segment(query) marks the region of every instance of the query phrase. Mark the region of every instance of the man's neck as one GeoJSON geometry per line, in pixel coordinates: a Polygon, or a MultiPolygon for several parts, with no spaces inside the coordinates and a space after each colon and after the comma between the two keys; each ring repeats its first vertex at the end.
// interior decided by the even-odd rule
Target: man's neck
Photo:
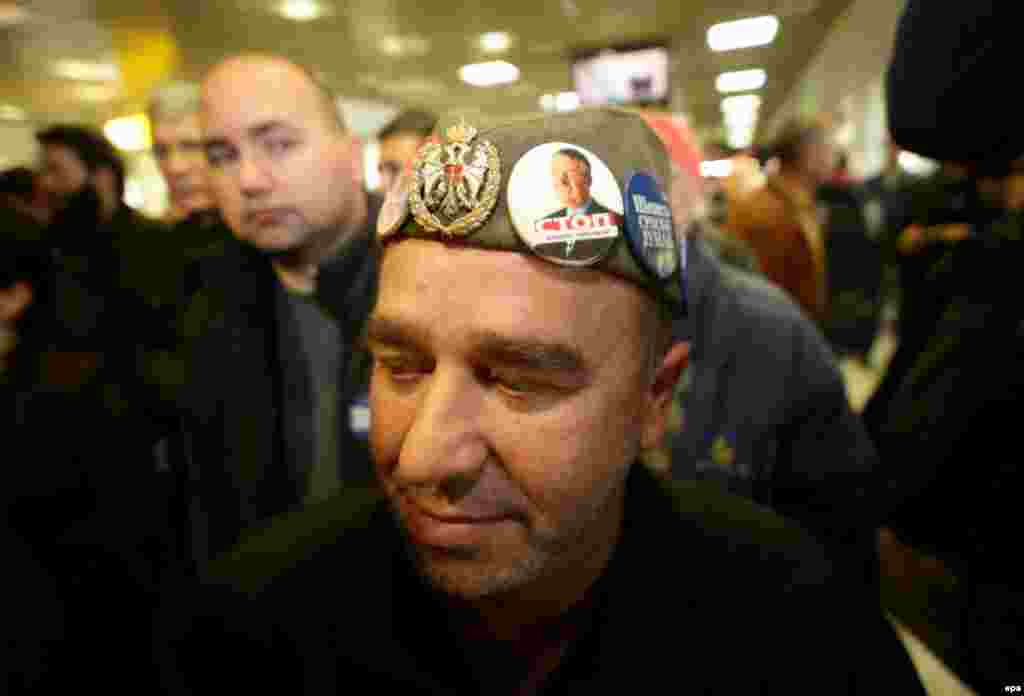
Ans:
{"type": "Polygon", "coordinates": [[[290,291],[301,294],[313,294],[316,290],[319,268],[324,262],[337,254],[341,247],[365,226],[368,214],[367,198],[360,193],[354,197],[351,208],[352,215],[347,216],[347,221],[334,226],[332,234],[325,234],[320,242],[298,251],[274,259],[272,265],[282,285],[290,291]]]}
{"type": "Polygon", "coordinates": [[[13,326],[10,322],[0,321],[0,375],[4,374],[8,369],[10,365],[10,361],[18,342],[18,336],[13,326]]]}
{"type": "Polygon", "coordinates": [[[582,214],[590,204],[592,200],[591,198],[587,198],[581,205],[574,207],[568,207],[567,212],[575,214],[582,214]]]}

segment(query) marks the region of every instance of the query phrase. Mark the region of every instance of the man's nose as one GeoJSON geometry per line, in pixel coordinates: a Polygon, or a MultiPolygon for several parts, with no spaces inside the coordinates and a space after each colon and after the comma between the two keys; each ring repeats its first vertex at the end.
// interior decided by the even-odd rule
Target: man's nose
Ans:
{"type": "Polygon", "coordinates": [[[267,163],[259,158],[249,155],[240,157],[238,174],[240,187],[244,195],[248,197],[254,197],[266,192],[270,187],[272,182],[267,163]]]}
{"type": "Polygon", "coordinates": [[[407,486],[437,487],[452,503],[469,492],[482,471],[490,452],[485,435],[480,430],[480,418],[484,395],[480,386],[470,371],[437,366],[427,379],[417,407],[413,423],[404,440],[394,475],[398,482],[407,486]]]}
{"type": "Polygon", "coordinates": [[[188,169],[188,159],[178,147],[174,147],[169,149],[165,159],[165,165],[169,174],[176,176],[180,176],[187,173],[188,169]]]}

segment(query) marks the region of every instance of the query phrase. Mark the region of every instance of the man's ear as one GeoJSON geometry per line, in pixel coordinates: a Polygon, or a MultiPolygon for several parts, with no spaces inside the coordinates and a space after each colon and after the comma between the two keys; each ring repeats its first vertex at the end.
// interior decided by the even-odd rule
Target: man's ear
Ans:
{"type": "Polygon", "coordinates": [[[107,166],[100,166],[91,173],[90,177],[96,191],[99,195],[104,209],[104,213],[108,216],[112,215],[120,207],[120,198],[118,190],[117,179],[113,169],[107,166]]]}
{"type": "Polygon", "coordinates": [[[33,301],[34,294],[31,285],[25,281],[18,281],[6,288],[0,288],[0,321],[9,322],[15,322],[21,317],[33,301]]]}
{"type": "Polygon", "coordinates": [[[678,380],[688,364],[690,346],[689,342],[678,342],[667,352],[655,372],[648,396],[647,413],[642,434],[641,444],[644,450],[659,446],[662,442],[668,423],[668,419],[678,380]]]}

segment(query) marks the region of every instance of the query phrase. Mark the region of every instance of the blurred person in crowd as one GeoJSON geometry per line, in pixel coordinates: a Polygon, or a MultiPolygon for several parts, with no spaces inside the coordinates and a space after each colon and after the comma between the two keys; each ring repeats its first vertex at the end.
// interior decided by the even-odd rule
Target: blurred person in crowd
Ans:
{"type": "Polygon", "coordinates": [[[899,280],[899,268],[890,245],[910,223],[909,217],[911,209],[911,192],[918,184],[920,177],[907,172],[900,162],[901,148],[890,140],[887,145],[887,158],[883,169],[876,175],[867,179],[864,184],[865,215],[870,235],[881,247],[883,268],[883,302],[893,308],[898,308],[900,295],[899,280]]]}
{"type": "Polygon", "coordinates": [[[278,514],[370,476],[370,464],[359,426],[350,426],[351,409],[363,386],[350,378],[357,351],[355,345],[376,289],[376,252],[371,233],[381,201],[358,186],[359,163],[353,155],[355,141],[342,122],[331,94],[304,68],[274,55],[246,54],[224,59],[208,72],[201,87],[201,119],[212,197],[236,240],[221,254],[200,257],[191,270],[196,284],[180,316],[180,372],[164,371],[172,398],[183,408],[185,478],[190,484],[191,559],[198,564],[231,547],[243,533],[278,514]]]}
{"type": "MultiPolygon", "coordinates": [[[[219,693],[227,688],[334,694],[366,679],[383,692],[430,694],[621,693],[636,688],[639,674],[658,684],[679,682],[702,693],[820,694],[822,683],[842,694],[923,693],[903,650],[877,608],[848,593],[818,548],[803,531],[762,508],[705,484],[658,482],[636,459],[659,442],[687,348],[672,339],[672,317],[683,309],[675,236],[643,236],[646,226],[627,212],[604,254],[570,266],[562,254],[545,251],[545,218],[550,201],[534,193],[538,180],[545,186],[552,153],[568,145],[588,156],[597,195],[610,203],[641,198],[643,214],[667,219],[658,186],[671,176],[661,144],[635,113],[602,109],[521,119],[480,128],[461,120],[437,144],[454,158],[485,154],[489,164],[467,176],[481,176],[482,188],[451,208],[428,185],[408,210],[380,220],[380,291],[366,331],[373,358],[371,440],[380,486],[363,491],[350,488],[324,502],[280,519],[211,566],[203,592],[172,603],[160,645],[169,693],[219,693]],[[666,627],[685,628],[681,640],[637,640],[654,618],[666,627]],[[743,619],[744,640],[736,644],[734,626],[720,618],[723,608],[743,619]],[[677,667],[681,646],[689,658],[683,673],[677,667]]],[[[418,180],[425,181],[441,162],[438,151],[424,161],[418,180]]]]}
{"type": "Polygon", "coordinates": [[[827,303],[825,244],[815,203],[816,188],[832,173],[834,159],[833,150],[826,127],[816,120],[796,118],[784,125],[777,137],[772,150],[779,163],[779,173],[768,176],[763,186],[746,196],[739,197],[729,205],[726,229],[747,242],[756,251],[760,266],[767,277],[787,292],[814,321],[821,324],[826,317],[827,303]]]}
{"type": "Polygon", "coordinates": [[[379,144],[379,158],[378,169],[381,179],[381,190],[389,191],[403,170],[410,166],[415,158],[419,148],[431,133],[436,125],[437,117],[432,113],[421,110],[403,110],[378,132],[377,137],[379,144]]]}
{"type": "Polygon", "coordinates": [[[40,180],[50,208],[57,213],[65,210],[85,194],[90,196],[96,209],[95,214],[102,223],[109,223],[117,215],[124,215],[127,207],[122,201],[125,185],[125,166],[114,147],[99,133],[83,126],[69,125],[54,125],[36,134],[41,150],[40,180]]]}
{"type": "Polygon", "coordinates": [[[847,187],[857,182],[850,167],[850,156],[848,152],[843,150],[838,150],[835,154],[835,163],[831,174],[824,183],[831,184],[838,187],[847,187]]]}
{"type": "Polygon", "coordinates": [[[846,358],[864,362],[875,340],[881,320],[883,269],[881,240],[872,234],[878,221],[869,221],[868,201],[864,190],[849,171],[848,164],[838,164],[846,172],[822,182],[815,193],[819,211],[819,224],[824,237],[828,298],[828,315],[822,327],[824,334],[835,352],[846,358]]]}
{"type": "Polygon", "coordinates": [[[873,436],[887,422],[890,400],[935,333],[936,326],[952,300],[963,291],[962,283],[972,281],[963,276],[942,271],[979,227],[985,227],[1000,216],[1002,203],[984,195],[976,179],[970,176],[966,167],[945,161],[933,175],[917,181],[907,190],[907,212],[901,220],[903,227],[889,230],[894,235],[883,240],[883,250],[898,268],[900,299],[898,332],[899,343],[879,386],[865,406],[862,418],[873,436]]]}
{"type": "Polygon", "coordinates": [[[148,268],[150,273],[164,272],[160,282],[165,288],[173,309],[184,303],[195,288],[190,285],[192,274],[187,270],[191,262],[200,256],[222,254],[234,238],[221,217],[211,194],[200,122],[200,91],[198,85],[190,82],[175,81],[162,86],[153,92],[147,110],[153,136],[153,153],[168,188],[170,206],[167,219],[171,226],[167,233],[151,240],[154,262],[148,268]]]}
{"type": "Polygon", "coordinates": [[[15,546],[5,546],[5,573],[16,580],[29,577],[14,607],[5,608],[4,645],[20,647],[4,656],[10,693],[51,693],[83,680],[152,689],[151,655],[145,646],[167,530],[154,480],[144,463],[149,443],[143,431],[103,407],[106,377],[75,354],[55,347],[49,308],[52,291],[53,259],[39,229],[31,220],[0,206],[0,415],[5,466],[0,470],[0,526],[15,546]],[[107,633],[126,637],[128,642],[117,647],[116,658],[124,661],[111,677],[109,644],[95,639],[98,625],[107,633]],[[22,566],[16,551],[21,548],[27,557],[22,566]]]}
{"type": "Polygon", "coordinates": [[[673,134],[684,127],[664,117],[647,117],[667,148],[674,162],[670,196],[673,218],[686,264],[685,287],[689,313],[675,322],[676,337],[690,344],[688,371],[675,395],[665,458],[654,465],[677,479],[714,481],[734,493],[754,500],[811,529],[842,561],[852,564],[857,577],[874,588],[878,570],[874,552],[878,493],[872,482],[877,469],[874,449],[863,427],[849,407],[843,382],[831,351],[816,328],[780,289],[732,264],[723,263],[713,224],[704,218],[705,205],[700,193],[699,154],[692,134],[673,134]],[[679,140],[695,143],[690,148],[678,148],[679,140]]]}
{"type": "Polygon", "coordinates": [[[981,692],[1003,692],[1020,681],[1024,627],[1024,582],[1006,561],[1017,544],[1013,531],[1018,527],[1017,500],[1024,470],[1013,456],[991,456],[978,468],[979,454],[993,452],[991,445],[1016,432],[1024,374],[1018,276],[1022,257],[1022,217],[1018,195],[1024,139],[1015,109],[984,109],[1018,54],[1019,30],[1011,18],[1009,5],[988,0],[944,8],[918,0],[909,0],[900,20],[887,77],[888,119],[894,141],[918,154],[961,165],[981,192],[989,190],[984,178],[1000,180],[1002,211],[993,219],[969,220],[967,229],[920,229],[912,236],[954,249],[935,269],[932,284],[941,294],[948,285],[956,287],[927,340],[892,397],[876,431],[881,454],[892,466],[894,498],[902,502],[892,526],[898,538],[943,559],[957,574],[956,591],[963,599],[962,623],[952,629],[957,639],[957,661],[966,680],[981,692]],[[899,459],[912,450],[914,459],[899,459]]]}
{"type": "Polygon", "coordinates": [[[214,208],[207,181],[206,162],[199,119],[199,85],[185,82],[173,82],[160,88],[153,93],[147,111],[153,138],[153,153],[160,171],[167,185],[170,205],[169,220],[176,223],[198,211],[207,211],[214,208]]]}
{"type": "MultiPolygon", "coordinates": [[[[107,329],[99,329],[90,321],[78,322],[79,309],[73,304],[61,311],[61,318],[68,322],[69,331],[80,336],[83,332],[107,340],[115,340],[126,314],[136,315],[135,321],[146,320],[146,315],[133,306],[139,304],[155,308],[170,302],[170,290],[148,269],[162,260],[150,247],[163,233],[163,226],[139,213],[123,202],[126,172],[124,162],[112,144],[97,131],[78,125],[55,125],[36,134],[41,150],[41,184],[54,212],[46,236],[57,251],[65,274],[80,286],[80,295],[92,297],[107,317],[107,329]]],[[[159,331],[156,319],[146,332],[159,331]]],[[[75,293],[63,294],[65,300],[75,293]]]]}
{"type": "Polygon", "coordinates": [[[0,203],[25,215],[44,226],[48,221],[49,214],[44,195],[34,171],[27,167],[14,167],[0,173],[0,203]]]}

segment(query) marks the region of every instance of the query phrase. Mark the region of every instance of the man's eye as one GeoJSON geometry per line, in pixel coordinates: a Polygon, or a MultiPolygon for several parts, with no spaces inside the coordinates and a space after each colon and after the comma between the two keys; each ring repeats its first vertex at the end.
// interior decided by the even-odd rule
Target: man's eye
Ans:
{"type": "Polygon", "coordinates": [[[269,154],[276,156],[285,153],[298,143],[294,140],[281,138],[283,139],[274,139],[266,141],[266,148],[269,154]]]}
{"type": "Polygon", "coordinates": [[[234,159],[234,153],[228,148],[218,147],[206,148],[206,155],[208,163],[212,166],[222,166],[228,163],[234,159]]]}
{"type": "Polygon", "coordinates": [[[156,159],[160,160],[164,159],[168,156],[169,152],[169,148],[165,145],[155,145],[153,148],[153,154],[156,159]]]}
{"type": "Polygon", "coordinates": [[[513,372],[509,372],[490,368],[481,368],[480,373],[480,378],[483,383],[493,386],[507,395],[514,397],[522,397],[542,390],[542,386],[513,372]]]}
{"type": "Polygon", "coordinates": [[[387,375],[390,380],[397,383],[411,383],[430,371],[429,367],[421,362],[404,358],[396,357],[377,357],[375,360],[377,364],[387,375]]]}

